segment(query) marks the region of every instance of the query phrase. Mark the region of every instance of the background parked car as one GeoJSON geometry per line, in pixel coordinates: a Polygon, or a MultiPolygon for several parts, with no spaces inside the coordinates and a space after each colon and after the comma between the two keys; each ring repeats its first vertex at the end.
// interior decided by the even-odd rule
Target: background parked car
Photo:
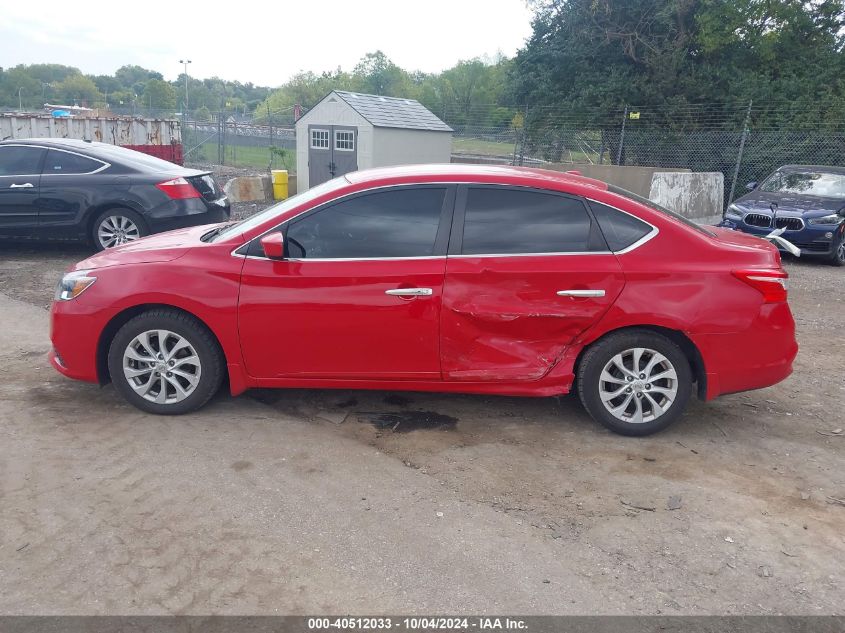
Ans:
{"type": "Polygon", "coordinates": [[[724,225],[759,236],[767,235],[776,228],[785,228],[783,237],[801,249],[801,255],[823,257],[832,265],[845,266],[845,167],[787,165],[778,169],[761,183],[752,182],[747,185],[752,191],[728,206],[724,225]]]}
{"type": "Polygon", "coordinates": [[[226,197],[210,173],[186,168],[142,153],[108,144],[68,139],[29,139],[0,142],[0,237],[87,239],[99,250],[132,241],[149,234],[173,229],[224,221],[230,217],[230,206],[226,197]]]}

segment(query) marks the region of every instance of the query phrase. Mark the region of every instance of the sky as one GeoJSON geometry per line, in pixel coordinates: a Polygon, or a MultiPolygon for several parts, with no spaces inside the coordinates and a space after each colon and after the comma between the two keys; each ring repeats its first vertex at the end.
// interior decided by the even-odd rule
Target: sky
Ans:
{"type": "Polygon", "coordinates": [[[351,70],[362,55],[379,49],[403,69],[437,72],[454,65],[458,60],[500,54],[512,56],[530,34],[531,14],[524,0],[274,0],[270,2],[204,3],[145,0],[139,3],[90,0],[81,3],[41,0],[35,8],[27,2],[4,2],[0,27],[0,67],[37,63],[60,63],[76,67],[86,74],[112,74],[121,65],[134,64],[160,72],[168,79],[175,79],[182,71],[179,59],[191,59],[189,75],[200,78],[215,77],[276,87],[299,71],[351,70]]]}

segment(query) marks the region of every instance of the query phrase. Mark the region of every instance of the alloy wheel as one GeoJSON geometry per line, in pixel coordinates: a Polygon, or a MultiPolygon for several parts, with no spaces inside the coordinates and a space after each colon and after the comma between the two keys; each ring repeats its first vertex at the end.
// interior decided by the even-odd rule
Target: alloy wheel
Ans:
{"type": "Polygon", "coordinates": [[[123,370],[125,378],[134,391],[148,401],[160,404],[171,404],[183,401],[193,393],[200,381],[202,370],[200,359],[194,347],[186,338],[167,330],[150,330],[137,335],[127,346],[123,355],[123,370]]]}
{"type": "Polygon", "coordinates": [[[652,349],[636,347],[624,351],[612,357],[605,365],[600,375],[599,394],[601,401],[609,413],[622,422],[637,424],[654,421],[663,415],[671,406],[678,394],[678,377],[674,367],[667,357],[652,349]]]}
{"type": "Polygon", "coordinates": [[[98,227],[97,236],[100,243],[103,248],[109,248],[139,239],[141,237],[139,228],[130,218],[120,215],[110,215],[103,219],[98,227]]]}

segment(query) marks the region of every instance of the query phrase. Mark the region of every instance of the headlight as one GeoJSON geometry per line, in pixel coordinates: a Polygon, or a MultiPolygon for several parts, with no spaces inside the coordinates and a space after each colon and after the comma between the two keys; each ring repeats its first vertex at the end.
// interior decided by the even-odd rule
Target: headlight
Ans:
{"type": "Polygon", "coordinates": [[[54,298],[57,301],[66,301],[74,299],[77,297],[94,283],[97,278],[91,275],[91,270],[81,270],[66,274],[61,280],[57,286],[54,298]]]}
{"type": "Polygon", "coordinates": [[[835,214],[831,214],[826,216],[814,218],[807,219],[808,224],[815,225],[836,225],[840,223],[843,219],[841,215],[835,214]]]}
{"type": "Polygon", "coordinates": [[[727,208],[726,213],[726,217],[736,220],[741,220],[743,212],[739,207],[734,204],[730,204],[727,208]]]}

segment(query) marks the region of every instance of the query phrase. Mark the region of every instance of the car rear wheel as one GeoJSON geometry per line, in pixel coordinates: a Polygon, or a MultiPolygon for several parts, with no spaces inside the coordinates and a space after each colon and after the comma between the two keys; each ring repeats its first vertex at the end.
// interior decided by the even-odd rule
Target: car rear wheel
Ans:
{"type": "Polygon", "coordinates": [[[118,392],[128,401],[143,411],[159,414],[181,414],[193,411],[203,406],[218,390],[222,381],[224,360],[216,340],[204,326],[189,315],[166,310],[155,310],[140,315],[127,322],[117,333],[110,346],[108,362],[111,379],[118,392]]]}
{"type": "Polygon", "coordinates": [[[96,219],[93,225],[92,236],[95,248],[99,251],[140,239],[148,233],[147,229],[142,217],[133,210],[121,208],[115,208],[103,212],[96,219]]]}
{"type": "Polygon", "coordinates": [[[678,345],[668,338],[654,332],[643,330],[631,330],[607,336],[588,349],[579,367],[577,378],[580,399],[591,417],[616,433],[632,436],[645,436],[666,428],[682,414],[691,395],[692,377],[689,361],[678,345]]]}

